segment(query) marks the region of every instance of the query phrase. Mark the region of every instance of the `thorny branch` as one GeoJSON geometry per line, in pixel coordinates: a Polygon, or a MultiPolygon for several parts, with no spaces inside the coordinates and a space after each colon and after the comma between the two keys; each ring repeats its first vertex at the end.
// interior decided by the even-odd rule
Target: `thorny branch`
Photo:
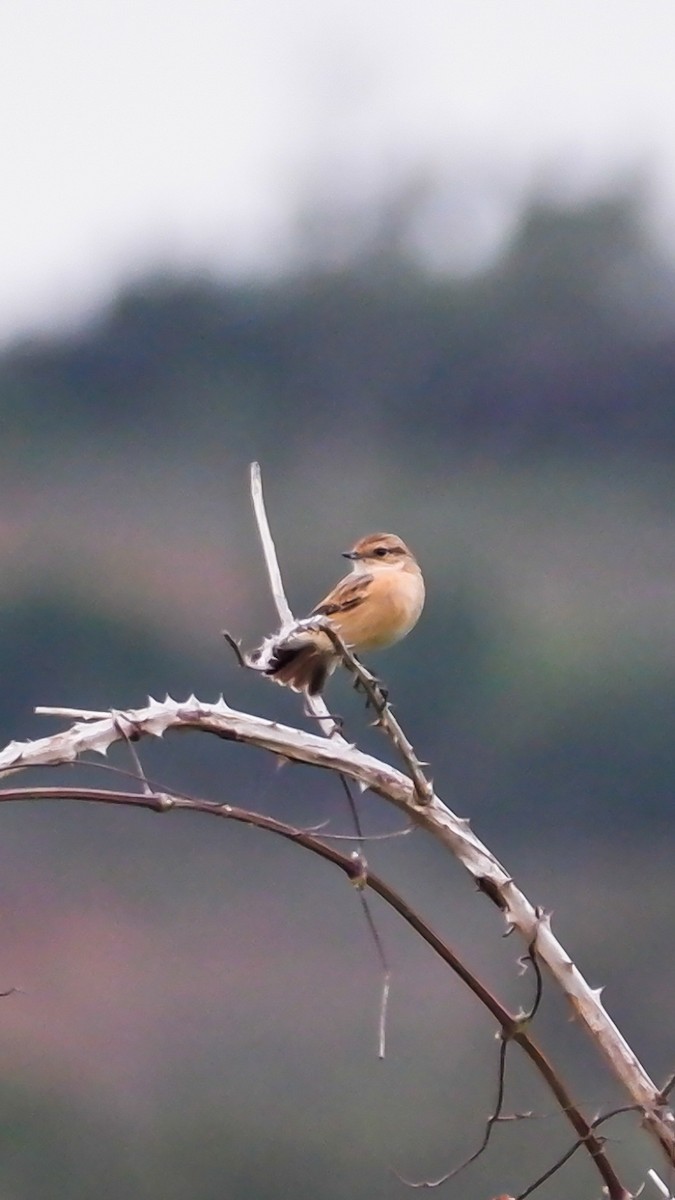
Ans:
{"type": "Polygon", "coordinates": [[[602,1141],[593,1135],[593,1125],[588,1124],[550,1063],[529,1032],[529,1021],[510,1013],[459,956],[405,900],[398,891],[366,867],[360,855],[346,855],[307,830],[299,829],[277,819],[228,804],[218,804],[171,792],[155,790],[144,776],[142,793],[64,786],[53,787],[0,789],[0,802],[25,802],[66,800],[136,807],[164,814],[172,811],[185,810],[227,819],[274,833],[316,854],[341,869],[358,889],[370,889],[392,907],[453,971],[498,1022],[501,1032],[498,1096],[494,1112],[488,1120],[482,1145],[468,1160],[440,1180],[410,1185],[418,1187],[434,1187],[454,1176],[476,1159],[487,1146],[491,1132],[501,1113],[504,1093],[504,1069],[507,1044],[515,1041],[530,1059],[549,1086],[578,1135],[577,1141],[561,1162],[560,1167],[582,1144],[586,1147],[602,1177],[611,1200],[630,1200],[604,1151],[602,1141]]]}
{"type": "MultiPolygon", "coordinates": [[[[467,822],[455,816],[435,794],[428,805],[420,805],[410,779],[395,769],[339,739],[328,739],[232,709],[222,700],[208,705],[191,696],[181,704],[168,697],[162,702],[151,700],[146,708],[114,713],[67,710],[67,715],[82,718],[66,731],[27,743],[11,743],[0,754],[0,774],[7,774],[30,766],[71,762],[89,751],[105,754],[112,743],[121,740],[120,722],[133,738],[162,735],[169,729],[198,731],[261,748],[286,759],[340,772],[395,805],[452,851],[505,913],[508,923],[535,945],[539,963],[543,961],[568,997],[577,1016],[590,1031],[632,1100],[642,1113],[645,1126],[656,1136],[670,1159],[675,1158],[672,1115],[661,1095],[601,1005],[599,992],[590,988],[554,936],[547,915],[532,906],[497,860],[472,832],[467,822]]],[[[61,710],[41,708],[37,711],[61,715],[61,710]]]]}
{"type": "MultiPolygon", "coordinates": [[[[11,743],[0,755],[0,775],[34,765],[73,761],[88,750],[105,754],[110,745],[125,735],[134,741],[144,735],[162,736],[168,729],[193,729],[262,748],[285,759],[338,772],[401,808],[412,822],[428,831],[452,851],[476,880],[479,887],[503,912],[508,930],[516,928],[536,954],[534,964],[544,963],[571,1003],[574,1014],[589,1031],[630,1096],[646,1127],[655,1135],[671,1162],[675,1161],[675,1122],[666,1102],[669,1087],[658,1090],[609,1017],[600,1001],[600,989],[591,989],[553,934],[548,914],[531,905],[502,866],[471,830],[468,821],[453,814],[431,790],[425,801],[412,779],[347,742],[322,702],[318,700],[320,722],[331,722],[329,739],[232,710],[222,698],[214,705],[203,704],[193,696],[183,703],[150,700],[147,708],[114,713],[67,709],[37,709],[77,719],[71,730],[31,743],[11,743]]],[[[573,1103],[555,1071],[529,1036],[527,1019],[513,1017],[492,998],[482,1000],[500,1023],[504,1038],[518,1042],[547,1082],[578,1134],[575,1149],[583,1144],[599,1166],[611,1200],[626,1200],[627,1194],[604,1156],[603,1143],[573,1103]],[[503,1025],[500,1010],[509,1025],[503,1025]]],[[[84,798],[110,803],[136,804],[162,811],[182,806],[221,814],[269,828],[279,824],[257,814],[234,816],[242,810],[181,800],[157,791],[149,796],[91,792],[84,798]]],[[[405,913],[376,884],[360,854],[347,858],[322,842],[321,854],[340,865],[339,856],[350,865],[341,867],[358,886],[378,891],[442,955],[442,945],[413,912],[405,913]]],[[[301,844],[313,834],[275,830],[301,844]]],[[[74,797],[74,789],[55,790],[54,795],[74,797]]],[[[28,798],[8,791],[1,798],[28,798]]],[[[463,978],[464,967],[459,963],[452,968],[463,978]]],[[[261,489],[258,500],[264,516],[261,489]]]]}

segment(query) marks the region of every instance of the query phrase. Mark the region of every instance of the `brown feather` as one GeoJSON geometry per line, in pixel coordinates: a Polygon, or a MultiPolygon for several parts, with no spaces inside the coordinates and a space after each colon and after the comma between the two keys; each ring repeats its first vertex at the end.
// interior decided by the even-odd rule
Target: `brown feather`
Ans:
{"type": "Polygon", "coordinates": [[[312,615],[318,615],[331,616],[338,613],[352,610],[363,603],[367,589],[373,578],[372,574],[363,572],[357,575],[351,574],[340,581],[326,598],[312,610],[312,615]]]}
{"type": "Polygon", "coordinates": [[[322,690],[328,673],[329,661],[325,653],[320,652],[314,644],[297,647],[276,647],[273,657],[265,673],[279,683],[299,692],[307,690],[310,695],[315,695],[322,690]]]}
{"type": "Polygon", "coordinates": [[[346,556],[354,561],[354,567],[312,611],[310,620],[266,639],[249,657],[250,663],[277,682],[294,690],[314,695],[321,691],[327,678],[335,669],[339,661],[332,642],[325,632],[311,628],[311,617],[327,617],[348,646],[361,650],[376,649],[390,644],[405,636],[415,625],[424,604],[424,582],[417,562],[400,538],[389,534],[373,534],[361,539],[346,556]]]}

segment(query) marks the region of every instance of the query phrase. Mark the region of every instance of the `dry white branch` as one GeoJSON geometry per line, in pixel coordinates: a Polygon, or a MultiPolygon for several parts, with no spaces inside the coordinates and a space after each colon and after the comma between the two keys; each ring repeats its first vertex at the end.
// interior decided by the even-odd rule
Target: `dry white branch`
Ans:
{"type": "Polygon", "coordinates": [[[549,916],[533,906],[498,861],[471,831],[468,821],[453,814],[435,794],[427,804],[420,804],[412,782],[401,772],[340,739],[329,739],[232,709],[223,699],[214,704],[203,703],[192,696],[182,703],[168,697],[162,702],[151,699],[146,707],[107,714],[82,710],[79,721],[66,731],[31,742],[13,742],[0,753],[0,776],[34,766],[68,763],[88,752],[106,754],[109,747],[126,736],[161,736],[170,729],[193,729],[260,748],[289,760],[340,772],[396,805],[416,823],[446,845],[503,911],[508,926],[516,928],[546,966],[570,1001],[574,1013],[591,1034],[633,1102],[643,1110],[645,1122],[671,1156],[675,1153],[675,1122],[659,1091],[604,1009],[599,990],[590,987],[552,932],[549,916]]]}
{"type": "Polygon", "coordinates": [[[274,543],[266,514],[263,497],[261,471],[258,462],[253,462],[250,467],[251,496],[255,515],[269,576],[272,594],[280,621],[282,626],[294,624],[294,617],[286,598],[274,543]]]}
{"type": "Polygon", "coordinates": [[[659,1176],[653,1169],[649,1169],[647,1173],[654,1185],[662,1196],[666,1198],[666,1200],[673,1200],[673,1198],[669,1188],[664,1183],[659,1176]]]}
{"type": "MultiPolygon", "coordinates": [[[[250,468],[251,498],[269,578],[271,591],[282,627],[294,624],[295,619],[286,598],[274,542],[271,532],[265,508],[262,486],[261,470],[258,462],[252,462],[250,468]]],[[[318,720],[319,729],[333,740],[347,744],[340,731],[340,727],[330,714],[321,695],[313,696],[307,695],[305,699],[308,711],[318,720]]]]}

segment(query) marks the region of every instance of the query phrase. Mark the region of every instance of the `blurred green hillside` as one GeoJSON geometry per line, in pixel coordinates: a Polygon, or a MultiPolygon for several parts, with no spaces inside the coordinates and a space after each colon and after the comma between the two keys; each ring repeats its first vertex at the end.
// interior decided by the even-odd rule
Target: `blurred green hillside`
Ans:
{"type": "Polygon", "coordinates": [[[442,463],[450,450],[500,461],[539,461],[543,455],[670,454],[675,446],[673,325],[675,321],[675,274],[646,226],[637,202],[629,196],[561,210],[538,202],[525,210],[500,258],[480,274],[463,279],[431,272],[416,262],[409,244],[413,214],[408,213],[364,244],[346,245],[341,267],[322,265],[319,251],[291,276],[264,282],[230,282],[202,277],[157,277],[134,284],[72,337],[26,341],[4,353],[0,378],[4,431],[17,439],[19,457],[27,439],[107,439],[117,446],[149,439],[175,453],[216,443],[230,454],[272,456],[287,469],[312,445],[341,442],[343,450],[362,441],[366,457],[422,454],[442,463]]]}
{"type": "MultiPolygon", "coordinates": [[[[421,625],[405,643],[375,662],[438,788],[547,908],[554,905],[566,939],[659,1079],[672,1065],[672,962],[658,951],[670,935],[675,899],[665,846],[673,814],[675,686],[675,272],[633,196],[565,208],[537,202],[526,208],[497,262],[462,279],[423,267],[414,255],[410,213],[351,243],[338,266],[315,249],[288,277],[251,282],[165,275],[136,282],[72,334],[26,338],[0,356],[2,503],[0,511],[0,726],[3,743],[56,728],[30,711],[35,704],[130,707],[150,693],[216,697],[290,721],[302,720],[296,699],[238,671],[219,638],[224,625],[251,643],[275,620],[249,510],[246,466],[258,458],[291,601],[299,614],[335,580],[343,548],[368,529],[392,528],[411,542],[426,571],[430,600],[421,625]]],[[[64,807],[3,807],[2,862],[7,920],[2,987],[24,984],[33,999],[9,999],[0,1104],[13,1130],[0,1157],[0,1192],[15,1197],[277,1195],[279,1177],[298,1199],[404,1195],[386,1169],[439,1174],[479,1133],[491,1083],[491,1030],[457,989],[384,917],[399,972],[390,1065],[373,1062],[377,972],[349,890],[291,848],[200,822],[64,807]],[[93,1140],[107,1147],[106,1187],[86,1150],[93,1140]],[[444,1055],[429,1061],[430,1032],[444,1055]]],[[[312,773],[280,772],[233,747],[178,740],[142,750],[147,773],[168,785],[286,815],[289,820],[349,827],[337,791],[312,773]]],[[[417,837],[375,851],[372,858],[517,1002],[524,1002],[512,948],[495,947],[500,929],[455,866],[417,837]]],[[[518,1188],[566,1135],[561,1126],[547,1144],[524,1132],[461,1184],[467,1199],[518,1188]],[[489,1173],[523,1163],[518,1179],[489,1173]]],[[[336,680],[329,701],[366,746],[388,754],[343,681],[336,680]]],[[[580,1038],[565,1069],[600,1102],[580,1038]]],[[[397,820],[365,797],[363,818],[372,829],[393,828],[397,820]]],[[[568,1169],[580,1196],[594,1194],[585,1163],[568,1169]]],[[[628,1138],[621,1152],[637,1174],[641,1153],[628,1138]]],[[[74,767],[73,783],[107,777],[74,767]]]]}

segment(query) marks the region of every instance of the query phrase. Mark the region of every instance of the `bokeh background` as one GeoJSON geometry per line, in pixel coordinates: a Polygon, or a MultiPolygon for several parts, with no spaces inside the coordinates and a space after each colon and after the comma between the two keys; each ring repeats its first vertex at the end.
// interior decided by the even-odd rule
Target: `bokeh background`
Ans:
{"type": "MultiPolygon", "coordinates": [[[[300,612],[337,578],[341,551],[366,530],[389,527],[409,540],[426,570],[429,601],[422,623],[405,643],[374,662],[442,796],[471,822],[536,902],[554,910],[554,926],[653,1075],[664,1079],[675,1061],[672,865],[675,649],[675,264],[675,10],[670,0],[581,0],[300,2],[27,0],[0,13],[4,233],[0,245],[0,642],[2,743],[59,729],[33,705],[134,706],[151,694],[216,698],[292,722],[303,720],[297,699],[239,672],[219,637],[225,625],[251,644],[275,618],[248,503],[248,462],[259,459],[290,600],[300,612]]],[[[418,1179],[442,1173],[477,1145],[497,1086],[494,1025],[394,916],[374,906],[394,975],[386,1062],[376,1061],[379,971],[356,896],[340,876],[291,845],[207,818],[28,803],[0,808],[2,988],[21,988],[0,1007],[0,1191],[5,1200],[220,1197],[375,1198],[407,1195],[391,1168],[418,1179]]],[[[147,776],[187,792],[351,832],[336,781],[203,738],[177,737],[141,749],[147,776]]],[[[410,898],[509,1004],[527,1005],[533,981],[518,974],[519,948],[458,866],[420,833],[370,847],[369,860],[410,898]]],[[[538,1119],[497,1128],[491,1152],[444,1192],[471,1200],[521,1190],[571,1142],[567,1127],[526,1067],[512,1056],[506,1110],[534,1110],[538,1119]]],[[[622,1099],[591,1047],[548,987],[537,1027],[589,1114],[622,1099]]],[[[635,1190],[656,1157],[631,1120],[612,1126],[612,1152],[635,1190]]],[[[390,754],[344,681],[334,681],[329,701],[366,748],[390,754]]],[[[598,1197],[600,1181],[576,1158],[539,1195],[598,1197]]],[[[400,828],[400,816],[366,795],[359,805],[371,833],[400,828]]],[[[31,781],[115,784],[116,777],[82,766],[31,781]]]]}

